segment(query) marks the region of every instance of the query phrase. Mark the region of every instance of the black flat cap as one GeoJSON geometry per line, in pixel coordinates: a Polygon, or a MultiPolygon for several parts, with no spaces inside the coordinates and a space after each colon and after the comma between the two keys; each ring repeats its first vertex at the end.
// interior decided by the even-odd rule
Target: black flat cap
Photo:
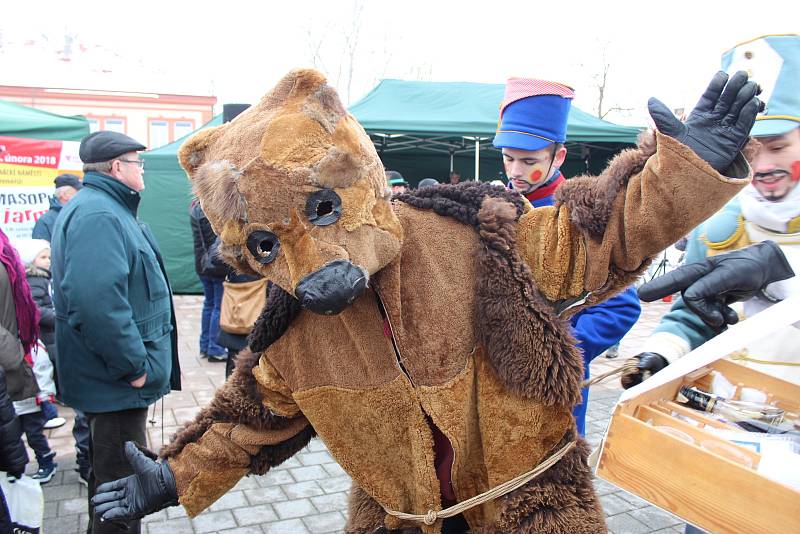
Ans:
{"type": "Polygon", "coordinates": [[[83,163],[93,163],[109,161],[120,155],[130,152],[145,150],[146,147],[130,137],[121,133],[109,131],[99,131],[91,134],[82,139],[79,150],[79,157],[83,163]]]}
{"type": "Polygon", "coordinates": [[[65,186],[70,186],[76,189],[80,189],[84,187],[78,176],[73,174],[65,173],[57,176],[54,180],[55,187],[57,188],[65,186]]]}

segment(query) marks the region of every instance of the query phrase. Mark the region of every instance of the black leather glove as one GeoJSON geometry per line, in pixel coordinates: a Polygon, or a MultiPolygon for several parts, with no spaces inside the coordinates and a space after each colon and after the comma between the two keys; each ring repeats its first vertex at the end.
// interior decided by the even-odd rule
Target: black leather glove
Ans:
{"type": "Polygon", "coordinates": [[[91,500],[95,513],[104,521],[126,521],[138,519],[164,508],[178,504],[177,490],[173,474],[166,461],[159,463],[145,455],[134,443],[129,441],[125,445],[125,456],[136,474],[98,486],[95,495],[91,500]]]}
{"type": "Polygon", "coordinates": [[[662,356],[656,353],[648,352],[644,352],[631,358],[638,360],[636,364],[637,372],[633,374],[623,375],[620,382],[625,390],[639,384],[668,365],[667,360],[662,356]]]}
{"type": "Polygon", "coordinates": [[[673,138],[686,145],[716,170],[721,173],[727,170],[747,140],[757,114],[763,108],[763,104],[755,96],[761,92],[756,82],[748,81],[748,75],[742,71],[735,73],[728,82],[727,73],[720,71],[715,75],[694,109],[683,124],[666,105],[654,98],[649,99],[648,106],[649,112],[660,132],[673,138]]]}
{"type": "Polygon", "coordinates": [[[728,306],[735,302],[752,298],[761,292],[770,283],[791,278],[795,274],[778,245],[771,241],[765,241],[748,247],[728,253],[710,257],[703,261],[683,266],[641,286],[638,291],[641,300],[649,302],[680,291],[686,305],[705,322],[710,326],[718,329],[738,321],[738,314],[728,306]]]}

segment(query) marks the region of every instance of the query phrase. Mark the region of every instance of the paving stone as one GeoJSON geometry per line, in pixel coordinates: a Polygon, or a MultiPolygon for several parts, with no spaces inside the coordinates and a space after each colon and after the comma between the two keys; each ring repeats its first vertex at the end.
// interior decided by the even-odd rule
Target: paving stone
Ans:
{"type": "Polygon", "coordinates": [[[309,530],[305,526],[301,519],[292,519],[291,520],[275,522],[266,525],[262,525],[262,529],[265,534],[309,534],[309,530]]]}
{"type": "Polygon", "coordinates": [[[250,526],[246,527],[241,527],[219,531],[219,534],[263,534],[263,530],[259,527],[255,526],[250,526]]]}
{"type": "Polygon", "coordinates": [[[319,484],[327,494],[343,491],[347,491],[350,489],[352,482],[349,476],[342,476],[340,477],[329,478],[322,480],[318,480],[319,484]]]}
{"type": "Polygon", "coordinates": [[[236,527],[237,525],[232,513],[228,510],[217,512],[205,512],[191,520],[194,528],[194,532],[199,534],[204,533],[217,532],[222,529],[227,529],[236,527]]]}
{"type": "Polygon", "coordinates": [[[285,461],[281,464],[271,469],[275,470],[288,469],[296,467],[301,467],[300,463],[295,457],[291,457],[285,461]]]}
{"type": "Polygon", "coordinates": [[[600,497],[602,508],[607,516],[612,516],[635,509],[635,506],[632,505],[627,501],[623,499],[616,494],[608,494],[600,497]]]}
{"type": "Polygon", "coordinates": [[[46,501],[60,501],[66,499],[74,499],[80,497],[81,493],[81,489],[79,485],[75,484],[64,484],[56,486],[52,486],[49,484],[42,485],[42,492],[46,501]]]}
{"type": "Polygon", "coordinates": [[[257,477],[255,478],[259,486],[264,487],[294,483],[295,481],[289,470],[271,470],[265,475],[257,477]]]}
{"type": "Polygon", "coordinates": [[[189,517],[185,509],[182,505],[170,507],[166,509],[168,518],[171,519],[184,518],[189,517]]]}
{"type": "Polygon", "coordinates": [[[240,479],[231,491],[238,491],[248,489],[255,489],[259,487],[258,481],[258,477],[254,476],[247,476],[240,479]]]}
{"type": "Polygon", "coordinates": [[[333,461],[333,459],[328,452],[324,451],[318,452],[311,452],[298,455],[298,459],[302,465],[307,466],[323,464],[329,463],[333,461]]]}
{"type": "Polygon", "coordinates": [[[323,465],[323,467],[327,473],[334,477],[345,475],[347,475],[346,471],[337,463],[328,463],[323,465]]]}
{"type": "Polygon", "coordinates": [[[317,511],[309,499],[297,499],[292,501],[276,502],[271,505],[281,519],[286,519],[297,518],[317,513],[317,511]]]}
{"type": "Polygon", "coordinates": [[[191,520],[187,518],[178,518],[160,522],[148,523],[147,526],[147,530],[148,534],[194,534],[194,529],[191,520]]]}
{"type": "Polygon", "coordinates": [[[311,501],[319,512],[329,512],[346,510],[348,505],[348,494],[344,492],[335,493],[321,496],[311,497],[311,501]]]}
{"type": "Polygon", "coordinates": [[[621,491],[619,487],[604,480],[600,478],[594,477],[593,482],[594,486],[598,494],[602,496],[603,495],[611,493],[615,493],[621,491]]]}
{"type": "Polygon", "coordinates": [[[69,515],[52,518],[47,518],[42,521],[42,531],[48,533],[52,532],[62,534],[77,534],[79,530],[79,515],[69,515]]]}
{"type": "Polygon", "coordinates": [[[167,515],[167,509],[164,509],[146,516],[142,520],[143,523],[148,523],[152,522],[165,521],[169,519],[167,515]]]}
{"type": "MultiPolygon", "coordinates": [[[[635,495],[623,490],[617,495],[619,496],[637,508],[652,507],[650,503],[643,499],[635,495]]],[[[657,509],[657,507],[653,507],[657,509]]]]}
{"type": "Polygon", "coordinates": [[[615,534],[647,534],[650,530],[647,526],[635,519],[625,512],[611,517],[607,518],[607,528],[615,534]]]}
{"type": "Polygon", "coordinates": [[[56,517],[58,514],[58,502],[45,499],[44,506],[43,514],[43,518],[48,519],[46,518],[56,517]]]}
{"type": "Polygon", "coordinates": [[[283,492],[280,487],[273,486],[273,487],[262,488],[244,491],[248,501],[252,504],[258,504],[271,503],[288,500],[286,496],[283,492]]]}
{"type": "Polygon", "coordinates": [[[88,505],[87,499],[83,498],[75,498],[60,501],[59,504],[58,515],[60,516],[83,513],[87,513],[88,505]]]}
{"type": "Polygon", "coordinates": [[[320,465],[313,465],[315,466],[301,467],[289,469],[292,475],[299,482],[311,480],[317,480],[325,478],[328,476],[325,470],[320,465]]]}
{"type": "Polygon", "coordinates": [[[208,509],[213,512],[232,509],[250,505],[243,491],[233,491],[231,490],[225,494],[212,504],[208,509]]]}
{"type": "Polygon", "coordinates": [[[300,482],[291,484],[283,485],[282,489],[289,499],[296,499],[321,495],[325,493],[319,485],[314,481],[307,481],[305,482],[300,482]]]}
{"type": "Polygon", "coordinates": [[[307,447],[308,450],[314,452],[322,451],[326,451],[327,449],[323,442],[318,438],[313,438],[309,443],[307,447]]]}
{"type": "Polygon", "coordinates": [[[639,509],[628,512],[631,516],[644,524],[651,529],[662,529],[675,526],[683,523],[680,519],[673,515],[654,506],[649,506],[646,508],[639,509]]]}
{"type": "Polygon", "coordinates": [[[269,504],[262,504],[260,505],[254,505],[232,510],[234,516],[238,524],[244,526],[249,525],[262,524],[275,521],[279,518],[273,509],[269,504]]]}
{"type": "Polygon", "coordinates": [[[328,533],[340,530],[345,526],[345,516],[338,512],[330,512],[321,514],[308,516],[303,518],[303,521],[311,533],[328,533]]]}

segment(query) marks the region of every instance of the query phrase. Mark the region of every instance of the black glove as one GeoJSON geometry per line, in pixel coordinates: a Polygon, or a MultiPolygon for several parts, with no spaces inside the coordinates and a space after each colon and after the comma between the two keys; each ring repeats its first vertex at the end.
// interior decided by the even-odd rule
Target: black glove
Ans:
{"type": "Polygon", "coordinates": [[[641,286],[638,291],[641,300],[649,302],[680,291],[687,306],[705,322],[710,326],[719,329],[726,324],[735,324],[738,320],[737,313],[728,305],[738,301],[749,299],[760,293],[770,283],[791,278],[795,274],[778,245],[771,241],[765,241],[736,251],[710,257],[703,261],[683,266],[641,286]]]}
{"type": "Polygon", "coordinates": [[[727,73],[720,71],[715,75],[694,109],[683,124],[666,105],[654,98],[649,99],[648,106],[649,112],[660,132],[673,138],[686,145],[721,174],[728,168],[746,142],[758,112],[763,109],[763,104],[755,96],[761,92],[756,82],[748,81],[748,75],[742,71],[735,73],[729,82],[727,73]]]}
{"type": "Polygon", "coordinates": [[[125,456],[136,474],[97,486],[96,494],[91,500],[95,513],[104,521],[127,521],[137,519],[167,507],[177,505],[178,501],[176,486],[173,474],[166,461],[159,463],[154,461],[143,453],[134,442],[125,443],[125,456]]]}
{"type": "Polygon", "coordinates": [[[649,352],[645,352],[631,358],[639,361],[636,364],[637,372],[633,374],[623,375],[620,382],[625,390],[639,384],[668,365],[667,360],[662,356],[656,353],[649,352]]]}

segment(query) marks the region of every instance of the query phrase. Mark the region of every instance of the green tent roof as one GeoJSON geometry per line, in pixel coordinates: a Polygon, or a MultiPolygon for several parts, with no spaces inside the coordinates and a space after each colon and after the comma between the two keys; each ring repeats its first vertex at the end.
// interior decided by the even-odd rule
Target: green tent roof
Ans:
{"type": "MultiPolygon", "coordinates": [[[[181,145],[193,133],[162,147],[142,153],[142,157],[145,161],[145,187],[139,209],[139,218],[150,226],[154,233],[165,261],[165,265],[172,289],[177,293],[200,293],[202,289],[194,268],[193,242],[189,219],[189,208],[192,196],[190,183],[184,171],[178,162],[177,153],[181,145]]],[[[196,131],[222,124],[221,113],[196,131]]]]}
{"type": "Polygon", "coordinates": [[[90,132],[89,122],[83,117],[78,116],[68,117],[5,101],[0,101],[0,135],[12,137],[68,141],[79,141],[90,132]]]}
{"type": "MultiPolygon", "coordinates": [[[[374,89],[349,109],[368,132],[453,135],[462,136],[494,136],[499,116],[499,108],[504,92],[504,84],[487,84],[464,82],[434,82],[387,79],[381,81],[374,89]]],[[[567,142],[590,143],[634,143],[641,128],[616,125],[595,117],[573,106],[568,121],[567,142]]]]}

